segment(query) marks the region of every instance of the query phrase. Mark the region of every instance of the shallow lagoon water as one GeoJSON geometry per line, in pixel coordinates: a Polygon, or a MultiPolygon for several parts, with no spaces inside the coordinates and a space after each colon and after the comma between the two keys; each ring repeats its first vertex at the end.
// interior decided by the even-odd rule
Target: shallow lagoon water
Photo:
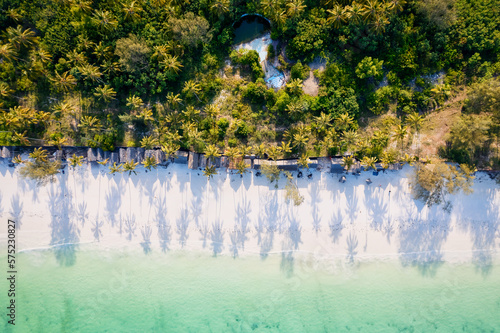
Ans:
{"type": "MultiPolygon", "coordinates": [[[[67,266],[58,263],[52,250],[37,250],[18,254],[17,315],[15,331],[7,324],[5,315],[1,316],[0,327],[5,332],[273,332],[492,332],[500,329],[500,278],[498,260],[487,274],[483,274],[470,264],[441,263],[432,276],[413,266],[403,267],[397,259],[348,263],[344,260],[321,258],[305,255],[290,261],[280,254],[269,255],[265,260],[253,255],[234,259],[228,256],[213,256],[192,251],[154,252],[148,254],[130,250],[99,250],[94,247],[80,245],[74,264],[67,266]]],[[[6,290],[6,280],[2,279],[0,290],[6,290]]]]}

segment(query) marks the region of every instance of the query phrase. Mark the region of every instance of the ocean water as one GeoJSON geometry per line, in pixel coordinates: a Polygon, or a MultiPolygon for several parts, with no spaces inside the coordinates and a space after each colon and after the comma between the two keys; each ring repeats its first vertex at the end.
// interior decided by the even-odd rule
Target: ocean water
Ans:
{"type": "MultiPolygon", "coordinates": [[[[52,250],[32,251],[17,254],[18,270],[16,290],[16,326],[7,325],[6,315],[2,313],[0,327],[1,332],[494,332],[500,330],[500,268],[497,262],[486,272],[477,269],[472,264],[441,263],[429,271],[416,266],[404,266],[397,260],[350,263],[342,259],[330,259],[307,255],[295,258],[279,254],[271,255],[264,259],[254,256],[235,258],[224,256],[213,257],[207,254],[192,251],[152,252],[148,254],[130,250],[101,250],[80,245],[73,261],[66,261],[67,265],[60,265],[52,250]]],[[[5,278],[0,280],[1,306],[5,313],[7,284],[5,278]]],[[[6,257],[0,257],[0,262],[6,262],[6,257]]]]}

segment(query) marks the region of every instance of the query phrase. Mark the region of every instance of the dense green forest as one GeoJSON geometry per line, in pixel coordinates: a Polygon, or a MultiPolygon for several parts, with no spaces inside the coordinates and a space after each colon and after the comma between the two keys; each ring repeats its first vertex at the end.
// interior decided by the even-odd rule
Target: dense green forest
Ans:
{"type": "Polygon", "coordinates": [[[499,168],[500,82],[500,7],[497,0],[366,0],[354,1],[264,0],[258,1],[216,0],[138,0],[134,1],[36,0],[2,0],[0,6],[0,145],[82,145],[112,150],[116,146],[161,147],[169,156],[179,149],[188,149],[213,156],[222,153],[231,156],[252,153],[270,158],[344,155],[348,165],[354,156],[368,166],[380,161],[385,164],[429,158],[422,153],[420,130],[428,118],[457,100],[460,112],[456,118],[446,120],[449,128],[437,152],[441,158],[484,168],[499,168]],[[279,58],[280,67],[287,75],[288,83],[279,90],[266,87],[257,52],[233,51],[234,24],[244,13],[259,13],[271,21],[271,37],[278,42],[268,56],[279,58]],[[304,94],[303,83],[310,76],[309,62],[322,58],[326,63],[323,69],[313,71],[319,87],[317,95],[304,94]]]}

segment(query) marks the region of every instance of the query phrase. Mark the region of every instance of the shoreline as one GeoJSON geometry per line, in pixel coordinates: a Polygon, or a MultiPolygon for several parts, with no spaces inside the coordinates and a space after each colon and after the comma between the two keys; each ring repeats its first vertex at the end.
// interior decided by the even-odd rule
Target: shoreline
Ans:
{"type": "MultiPolygon", "coordinates": [[[[264,258],[280,254],[288,261],[313,255],[326,260],[343,260],[350,263],[373,260],[399,259],[403,265],[416,265],[424,267],[432,262],[473,262],[480,270],[488,270],[498,255],[500,231],[500,190],[486,174],[479,174],[474,183],[474,193],[469,196],[461,194],[450,196],[453,207],[449,215],[439,206],[429,208],[410,197],[406,175],[410,168],[406,166],[400,171],[388,171],[375,177],[369,172],[362,172],[360,176],[346,175],[347,181],[342,185],[334,175],[312,170],[313,179],[302,178],[297,180],[298,189],[305,199],[301,207],[286,203],[283,195],[285,182],[283,176],[277,190],[262,176],[257,178],[252,171],[241,178],[222,169],[209,183],[199,170],[190,170],[184,165],[172,165],[146,173],[142,167],[138,175],[109,175],[106,167],[88,165],[57,175],[57,181],[42,187],[36,187],[33,182],[19,179],[15,170],[0,161],[0,179],[6,185],[0,191],[0,215],[2,219],[13,218],[19,221],[18,236],[19,252],[35,251],[42,248],[54,251],[60,264],[72,264],[81,248],[94,245],[99,249],[129,249],[141,251],[145,254],[181,250],[234,257],[257,256],[264,258]],[[371,176],[373,183],[368,186],[363,180],[371,176]]],[[[6,233],[0,232],[0,243],[6,243],[6,233]]]]}

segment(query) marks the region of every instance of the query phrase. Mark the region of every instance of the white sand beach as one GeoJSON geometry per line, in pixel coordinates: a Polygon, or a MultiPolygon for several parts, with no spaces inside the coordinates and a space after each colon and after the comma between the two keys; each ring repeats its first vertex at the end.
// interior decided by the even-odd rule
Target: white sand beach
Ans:
{"type": "MultiPolygon", "coordinates": [[[[34,182],[19,178],[16,170],[3,161],[0,165],[0,214],[3,221],[10,217],[17,222],[18,251],[53,247],[60,262],[75,260],[75,250],[83,244],[92,244],[104,248],[135,248],[145,253],[177,250],[181,249],[205,251],[214,255],[235,256],[258,255],[263,258],[273,253],[281,253],[285,262],[304,255],[348,262],[371,259],[399,258],[404,265],[421,265],[422,269],[428,269],[425,263],[442,261],[473,262],[481,269],[487,270],[500,246],[500,188],[485,173],[478,173],[473,187],[474,193],[468,196],[461,194],[450,196],[453,207],[449,214],[439,206],[429,208],[410,196],[407,177],[410,167],[373,176],[371,172],[364,172],[359,176],[347,175],[346,183],[340,183],[336,175],[312,170],[312,180],[305,177],[297,180],[300,192],[305,198],[303,204],[297,207],[286,203],[283,195],[285,178],[280,179],[280,189],[275,189],[264,176],[257,177],[254,170],[243,177],[221,170],[209,183],[200,170],[190,170],[184,165],[173,164],[148,172],[142,168],[137,169],[138,175],[117,174],[111,176],[107,167],[85,165],[58,175],[57,181],[38,188],[34,182]],[[369,177],[374,181],[369,185],[364,181],[369,177]]],[[[6,243],[6,228],[0,232],[0,243],[6,243]]]]}

